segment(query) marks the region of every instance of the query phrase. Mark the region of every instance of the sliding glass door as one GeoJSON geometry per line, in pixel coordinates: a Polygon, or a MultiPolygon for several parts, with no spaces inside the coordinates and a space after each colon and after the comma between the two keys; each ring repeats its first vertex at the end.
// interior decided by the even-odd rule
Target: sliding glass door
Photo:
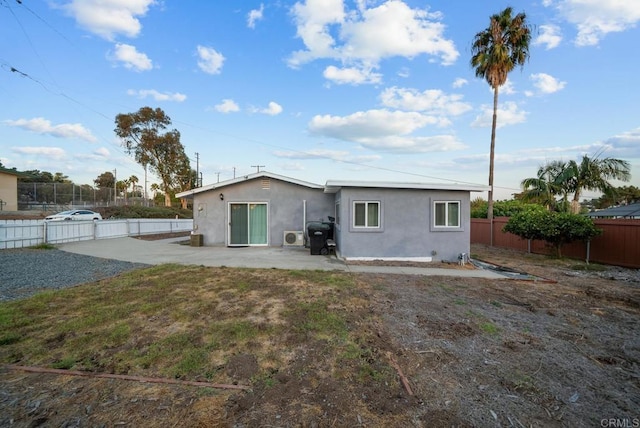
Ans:
{"type": "Polygon", "coordinates": [[[267,203],[229,203],[229,246],[268,245],[268,226],[267,203]]]}

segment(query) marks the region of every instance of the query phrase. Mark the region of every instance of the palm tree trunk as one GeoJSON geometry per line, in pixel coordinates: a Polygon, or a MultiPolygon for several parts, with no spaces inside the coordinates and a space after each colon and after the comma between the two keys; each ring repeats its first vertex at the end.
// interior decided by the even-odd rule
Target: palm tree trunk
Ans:
{"type": "Polygon", "coordinates": [[[576,191],[573,199],[571,202],[571,213],[574,214],[579,214],[581,209],[579,204],[580,192],[576,191]]]}
{"type": "Polygon", "coordinates": [[[498,85],[494,89],[493,112],[490,151],[489,180],[488,203],[487,217],[490,222],[490,245],[493,246],[493,209],[494,205],[493,196],[494,170],[494,164],[495,142],[497,122],[498,94],[498,85]]]}

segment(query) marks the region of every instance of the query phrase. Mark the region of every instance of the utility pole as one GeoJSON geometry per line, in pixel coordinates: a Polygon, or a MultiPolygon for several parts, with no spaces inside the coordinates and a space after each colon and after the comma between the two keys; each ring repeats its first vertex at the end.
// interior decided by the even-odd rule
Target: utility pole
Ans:
{"type": "Polygon", "coordinates": [[[199,186],[198,184],[198,177],[200,177],[199,170],[199,153],[197,152],[195,152],[196,158],[196,187],[201,187],[201,181],[199,186]]]}
{"type": "Polygon", "coordinates": [[[233,167],[233,177],[235,180],[236,176],[236,167],[233,167]]]}
{"type": "Polygon", "coordinates": [[[149,205],[147,190],[147,166],[145,162],[144,167],[144,196],[145,204],[144,206],[148,207],[149,205]]]}
{"type": "Polygon", "coordinates": [[[117,204],[117,169],[114,169],[114,206],[118,205],[117,204]]]}
{"type": "Polygon", "coordinates": [[[262,165],[253,165],[250,167],[254,167],[257,168],[257,173],[261,172],[260,171],[261,166],[263,168],[266,166],[262,165]]]}
{"type": "Polygon", "coordinates": [[[217,181],[219,184],[219,180],[220,172],[218,172],[216,173],[217,177],[217,181]]]}

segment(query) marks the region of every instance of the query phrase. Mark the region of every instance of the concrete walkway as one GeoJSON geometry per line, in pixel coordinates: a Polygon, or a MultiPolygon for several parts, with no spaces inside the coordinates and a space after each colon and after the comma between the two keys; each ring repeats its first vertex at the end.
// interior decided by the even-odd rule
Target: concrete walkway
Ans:
{"type": "Polygon", "coordinates": [[[482,269],[466,269],[426,268],[387,266],[368,266],[348,265],[333,255],[310,255],[309,249],[297,247],[226,247],[222,246],[206,247],[193,247],[181,244],[186,238],[178,238],[150,241],[127,237],[120,238],[74,242],[56,245],[60,250],[97,257],[155,265],[166,263],[175,263],[187,265],[219,266],[233,267],[291,269],[360,272],[468,277],[496,279],[504,279],[508,277],[492,270],[482,269]]]}

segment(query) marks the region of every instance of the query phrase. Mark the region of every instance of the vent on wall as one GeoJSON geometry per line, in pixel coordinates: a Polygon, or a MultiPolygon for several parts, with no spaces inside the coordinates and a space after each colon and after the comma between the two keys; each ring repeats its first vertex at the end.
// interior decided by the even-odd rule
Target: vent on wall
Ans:
{"type": "Polygon", "coordinates": [[[284,231],[283,246],[304,246],[304,235],[303,231],[284,231]]]}

